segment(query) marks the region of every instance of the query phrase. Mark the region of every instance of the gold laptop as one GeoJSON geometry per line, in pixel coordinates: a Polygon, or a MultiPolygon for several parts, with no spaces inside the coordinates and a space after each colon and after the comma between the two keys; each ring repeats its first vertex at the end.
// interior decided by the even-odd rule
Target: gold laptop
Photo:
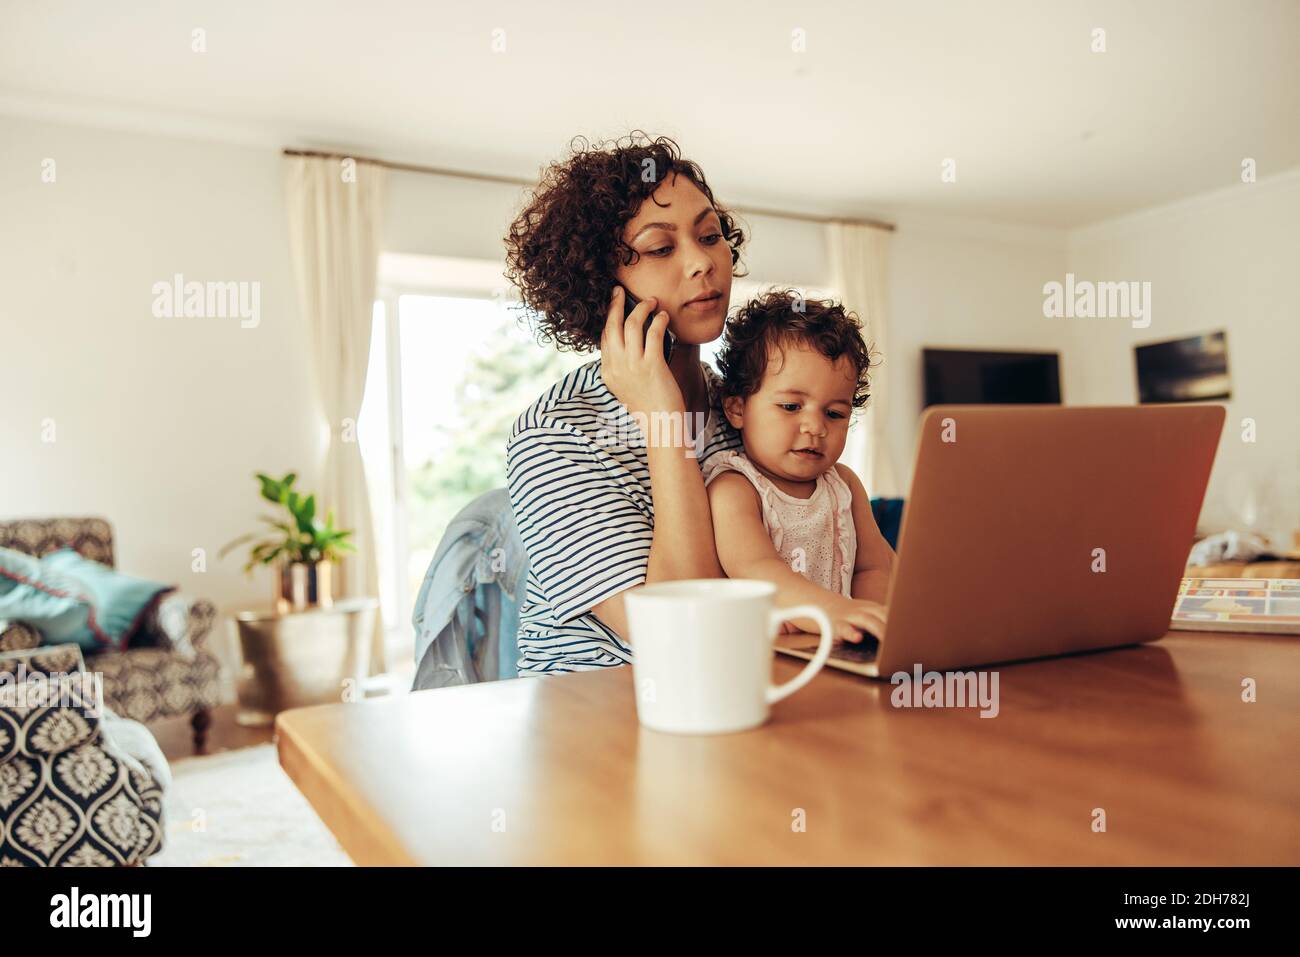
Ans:
{"type": "MultiPolygon", "coordinates": [[[[1198,404],[1113,407],[1009,406],[934,406],[924,412],[910,497],[906,500],[896,562],[888,596],[885,634],[857,645],[837,641],[827,665],[874,677],[888,677],[900,671],[941,671],[1151,642],[1167,634],[1225,417],[1223,406],[1198,404]]],[[[794,633],[778,638],[778,651],[805,659],[814,657],[816,637],[794,633]]]]}

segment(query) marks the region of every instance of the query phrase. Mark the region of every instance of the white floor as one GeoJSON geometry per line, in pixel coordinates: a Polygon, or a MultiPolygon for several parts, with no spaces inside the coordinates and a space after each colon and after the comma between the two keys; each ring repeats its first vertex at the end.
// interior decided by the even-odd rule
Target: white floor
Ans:
{"type": "Polygon", "coordinates": [[[166,800],[166,833],[163,851],[149,860],[148,866],[352,866],[352,862],[280,766],[273,743],[210,755],[182,759],[171,763],[173,783],[166,800]]]}

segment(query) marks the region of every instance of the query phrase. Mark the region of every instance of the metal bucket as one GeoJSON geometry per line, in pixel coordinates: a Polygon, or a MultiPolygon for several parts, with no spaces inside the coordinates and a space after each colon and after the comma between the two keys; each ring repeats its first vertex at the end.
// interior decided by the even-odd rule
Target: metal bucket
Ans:
{"type": "Polygon", "coordinates": [[[297,707],[362,699],[368,668],[377,602],[373,599],[354,599],[335,603],[331,608],[284,615],[256,612],[240,612],[234,620],[243,661],[238,687],[240,710],[236,720],[245,725],[269,725],[277,712],[297,707]]]}

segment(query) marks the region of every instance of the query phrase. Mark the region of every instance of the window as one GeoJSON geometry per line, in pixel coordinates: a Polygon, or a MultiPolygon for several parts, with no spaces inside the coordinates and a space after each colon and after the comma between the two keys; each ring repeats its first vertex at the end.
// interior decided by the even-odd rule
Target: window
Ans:
{"type": "Polygon", "coordinates": [[[561,353],[552,345],[538,345],[522,307],[505,296],[498,263],[488,275],[475,262],[479,283],[465,281],[477,274],[461,261],[427,260],[428,270],[453,269],[459,282],[442,285],[406,275],[403,282],[381,285],[382,299],[375,304],[369,371],[358,431],[366,467],[376,533],[384,619],[388,628],[390,658],[411,654],[413,604],[427,569],[452,517],[476,496],[505,484],[505,444],[516,417],[556,380],[597,355],[561,353]],[[482,282],[494,275],[495,287],[482,282]]]}
{"type": "MultiPolygon", "coordinates": [[[[380,299],[375,303],[369,370],[358,431],[369,487],[378,553],[381,599],[391,661],[412,655],[412,608],[422,580],[452,517],[476,496],[505,484],[505,444],[516,417],[558,379],[599,354],[560,353],[553,344],[538,345],[524,311],[508,297],[500,262],[384,254],[380,266],[380,299]]],[[[731,304],[737,305],[758,291],[756,283],[735,281],[731,304]]],[[[701,347],[701,357],[715,367],[720,340],[701,347]]]]}

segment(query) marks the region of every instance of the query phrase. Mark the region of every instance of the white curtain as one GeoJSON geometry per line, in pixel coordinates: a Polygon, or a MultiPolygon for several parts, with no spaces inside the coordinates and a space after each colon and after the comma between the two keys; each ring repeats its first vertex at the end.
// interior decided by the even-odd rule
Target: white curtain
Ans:
{"type": "Polygon", "coordinates": [[[833,282],[841,295],[844,305],[863,320],[865,342],[884,360],[869,372],[871,397],[861,421],[851,429],[843,460],[860,476],[870,497],[903,495],[898,482],[896,464],[891,454],[888,430],[888,410],[891,399],[888,371],[892,357],[888,348],[888,274],[891,231],[854,223],[832,222],[827,225],[827,238],[833,282]]]}
{"type": "MultiPolygon", "coordinates": [[[[301,308],[308,330],[318,389],[329,432],[318,513],[333,507],[337,527],[352,529],[356,552],[347,556],[338,567],[337,597],[379,597],[375,540],[362,457],[356,433],[368,365],[387,170],[376,164],[334,158],[286,156],[286,190],[290,243],[301,308]]],[[[382,623],[376,618],[369,663],[372,675],[386,670],[382,623]]]]}

